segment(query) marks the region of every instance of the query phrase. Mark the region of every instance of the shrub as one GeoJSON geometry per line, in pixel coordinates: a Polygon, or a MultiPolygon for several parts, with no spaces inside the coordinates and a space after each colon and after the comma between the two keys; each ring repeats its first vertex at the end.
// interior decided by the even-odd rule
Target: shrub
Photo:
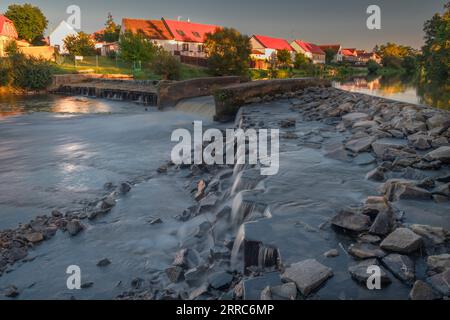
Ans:
{"type": "Polygon", "coordinates": [[[154,58],[152,65],[153,70],[156,74],[161,76],[165,80],[179,80],[181,71],[181,63],[173,56],[168,52],[162,49],[160,49],[154,58]]]}
{"type": "Polygon", "coordinates": [[[31,58],[25,56],[21,53],[10,56],[7,60],[7,68],[2,68],[3,79],[7,84],[11,84],[15,87],[30,90],[39,90],[47,88],[52,82],[53,69],[49,62],[41,59],[31,58]]]}
{"type": "Polygon", "coordinates": [[[8,86],[11,82],[11,69],[9,64],[7,60],[5,59],[0,59],[0,86],[8,86]]]}
{"type": "Polygon", "coordinates": [[[367,68],[369,73],[372,74],[376,73],[380,68],[380,66],[377,62],[373,60],[369,60],[367,64],[367,68]]]}

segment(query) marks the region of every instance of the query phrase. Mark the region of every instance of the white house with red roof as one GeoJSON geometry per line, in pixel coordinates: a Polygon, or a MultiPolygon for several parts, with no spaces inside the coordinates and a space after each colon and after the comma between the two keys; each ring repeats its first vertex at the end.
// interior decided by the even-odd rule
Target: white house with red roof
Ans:
{"type": "Polygon", "coordinates": [[[10,41],[14,41],[18,39],[18,34],[12,21],[6,17],[2,15],[0,15],[0,57],[4,57],[5,55],[5,49],[6,47],[10,41]]]}
{"type": "Polygon", "coordinates": [[[312,43],[307,42],[300,40],[295,40],[291,43],[291,47],[299,54],[303,54],[315,64],[325,64],[326,60],[326,55],[324,51],[322,51],[320,47],[312,43]]]}
{"type": "Polygon", "coordinates": [[[319,45],[319,48],[326,53],[328,51],[332,52],[333,53],[333,57],[332,61],[335,62],[341,62],[342,60],[342,56],[341,52],[342,48],[340,44],[327,44],[323,45],[319,45]]]}
{"type": "Polygon", "coordinates": [[[277,52],[282,50],[286,50],[292,54],[290,55],[294,55],[295,51],[291,46],[287,40],[280,38],[276,38],[267,36],[259,35],[253,35],[250,39],[252,50],[251,59],[252,57],[254,67],[258,69],[267,69],[269,60],[276,56],[277,52]]]}

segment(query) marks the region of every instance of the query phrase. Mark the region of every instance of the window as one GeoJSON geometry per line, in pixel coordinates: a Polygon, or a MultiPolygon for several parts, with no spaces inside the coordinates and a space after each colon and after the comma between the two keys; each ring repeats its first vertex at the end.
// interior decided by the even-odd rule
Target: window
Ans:
{"type": "Polygon", "coordinates": [[[182,51],[189,51],[189,44],[185,43],[182,45],[182,51]]]}
{"type": "Polygon", "coordinates": [[[193,31],[192,33],[195,37],[200,38],[201,38],[200,34],[197,32],[193,31]]]}
{"type": "Polygon", "coordinates": [[[204,45],[198,45],[198,52],[200,53],[204,52],[204,45]]]}
{"type": "Polygon", "coordinates": [[[185,35],[185,33],[181,30],[177,29],[176,31],[180,36],[184,37],[185,35]]]}

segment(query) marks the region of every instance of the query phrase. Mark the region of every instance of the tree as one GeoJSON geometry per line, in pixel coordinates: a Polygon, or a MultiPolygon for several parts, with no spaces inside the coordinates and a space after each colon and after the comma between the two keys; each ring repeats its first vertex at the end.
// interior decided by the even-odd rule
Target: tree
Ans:
{"type": "Polygon", "coordinates": [[[99,41],[111,42],[115,42],[119,40],[120,34],[121,26],[116,24],[111,13],[108,13],[107,22],[106,20],[104,32],[96,34],[96,40],[99,41]]]}
{"type": "Polygon", "coordinates": [[[160,48],[157,53],[153,60],[152,65],[153,70],[156,74],[161,76],[163,80],[179,80],[181,71],[181,63],[177,59],[164,49],[160,48]]]}
{"type": "Polygon", "coordinates": [[[325,58],[326,64],[331,64],[333,61],[335,57],[336,53],[337,52],[332,49],[329,48],[324,50],[325,54],[325,58]]]}
{"type": "Polygon", "coordinates": [[[140,31],[135,33],[128,31],[120,36],[119,47],[120,57],[125,61],[129,62],[133,62],[149,63],[154,57],[158,51],[158,47],[151,41],[146,37],[144,33],[140,31]]]}
{"type": "Polygon", "coordinates": [[[371,74],[375,74],[380,68],[380,66],[377,62],[373,60],[369,60],[367,64],[367,68],[369,73],[371,74]]]}
{"type": "Polygon", "coordinates": [[[292,64],[292,61],[291,54],[288,50],[284,49],[282,50],[278,50],[277,53],[277,59],[279,66],[283,68],[288,67],[292,64]]]}
{"type": "Polygon", "coordinates": [[[403,69],[405,69],[406,72],[410,74],[413,74],[418,71],[419,64],[418,61],[417,57],[413,56],[408,56],[404,57],[402,62],[401,65],[403,69]]]}
{"type": "Polygon", "coordinates": [[[311,62],[305,55],[301,53],[297,53],[295,56],[294,63],[294,67],[297,69],[302,69],[306,67],[307,65],[311,64],[311,62]]]}
{"type": "Polygon", "coordinates": [[[444,12],[441,14],[437,13],[429,20],[425,22],[424,26],[425,38],[424,36],[425,44],[422,48],[423,57],[422,59],[426,77],[431,80],[434,80],[438,82],[444,81],[448,82],[450,63],[450,1],[444,7],[444,12]]]}
{"type": "Polygon", "coordinates": [[[83,32],[80,32],[76,35],[69,35],[63,40],[65,48],[66,48],[70,55],[75,56],[89,56],[95,54],[95,44],[91,37],[87,34],[83,32]]]}
{"type": "Polygon", "coordinates": [[[205,49],[208,56],[208,66],[213,75],[248,75],[250,63],[251,46],[249,37],[241,34],[236,30],[232,28],[217,29],[214,33],[207,34],[205,44],[205,49]]]}
{"type": "Polygon", "coordinates": [[[12,4],[8,8],[5,14],[6,17],[12,20],[18,33],[19,38],[35,44],[39,43],[43,37],[44,32],[48,25],[48,21],[40,9],[30,4],[26,4],[22,5],[12,4]]]}

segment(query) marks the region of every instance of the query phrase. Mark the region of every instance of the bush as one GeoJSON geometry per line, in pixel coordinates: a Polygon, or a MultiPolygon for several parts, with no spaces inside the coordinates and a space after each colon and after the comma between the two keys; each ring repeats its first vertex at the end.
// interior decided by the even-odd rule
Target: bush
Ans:
{"type": "Polygon", "coordinates": [[[2,85],[11,85],[18,88],[29,90],[39,90],[47,88],[52,82],[53,69],[49,62],[39,59],[26,57],[22,54],[16,54],[11,56],[0,65],[0,76],[2,85]]]}
{"type": "Polygon", "coordinates": [[[369,60],[367,64],[367,68],[369,73],[371,74],[375,74],[380,68],[380,66],[377,62],[373,60],[369,60]]]}
{"type": "Polygon", "coordinates": [[[160,76],[165,80],[179,80],[181,72],[181,63],[173,56],[168,52],[162,49],[160,49],[154,58],[152,64],[152,68],[155,73],[160,76]]]}
{"type": "Polygon", "coordinates": [[[10,85],[11,81],[11,68],[7,60],[5,59],[0,59],[0,86],[6,86],[10,85]]]}
{"type": "Polygon", "coordinates": [[[403,60],[401,65],[406,71],[406,72],[410,74],[418,71],[419,64],[417,58],[413,56],[405,56],[403,60]]]}
{"type": "Polygon", "coordinates": [[[81,32],[76,35],[70,35],[66,37],[63,41],[65,47],[71,56],[88,56],[96,54],[95,46],[94,42],[89,35],[83,32],[81,32]]]}
{"type": "Polygon", "coordinates": [[[139,62],[139,61],[143,64],[150,63],[158,51],[158,47],[150,41],[149,41],[145,34],[142,32],[133,33],[128,31],[120,36],[120,40],[119,44],[120,48],[120,58],[124,61],[132,63],[139,62]]]}

